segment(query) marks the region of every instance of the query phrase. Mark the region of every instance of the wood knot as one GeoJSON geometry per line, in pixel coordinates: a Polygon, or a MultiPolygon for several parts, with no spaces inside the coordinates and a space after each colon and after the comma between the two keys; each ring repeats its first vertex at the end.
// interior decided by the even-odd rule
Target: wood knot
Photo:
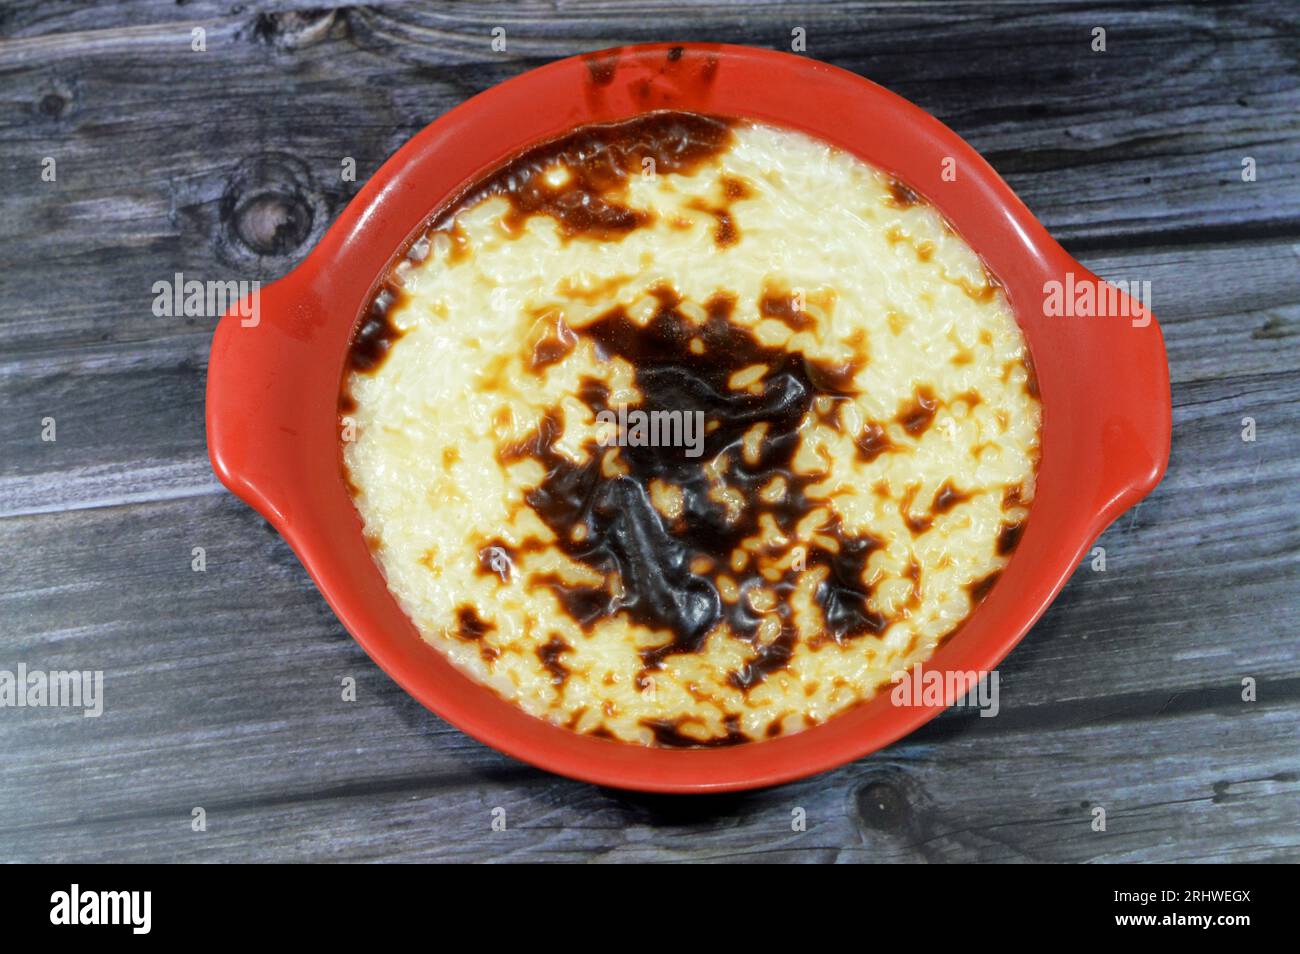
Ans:
{"type": "Polygon", "coordinates": [[[908,831],[911,826],[911,809],[904,790],[888,781],[876,781],[862,786],[856,794],[857,811],[862,827],[888,833],[900,833],[908,831]]]}
{"type": "Polygon", "coordinates": [[[60,78],[54,78],[39,91],[34,103],[34,108],[37,115],[47,119],[62,119],[72,111],[75,97],[74,86],[60,78]]]}
{"type": "Polygon", "coordinates": [[[38,107],[39,111],[45,116],[53,118],[58,118],[62,116],[66,110],[68,102],[64,97],[56,93],[48,93],[39,100],[38,107]]]}
{"type": "Polygon", "coordinates": [[[219,207],[219,245],[233,262],[293,257],[318,240],[329,217],[326,205],[305,162],[293,155],[276,152],[252,157],[242,162],[225,184],[219,207]]]}
{"type": "Polygon", "coordinates": [[[343,11],[328,10],[324,11],[290,11],[274,13],[259,13],[252,22],[251,33],[253,40],[282,50],[300,49],[320,42],[328,37],[335,24],[344,15],[343,11]]]}
{"type": "Polygon", "coordinates": [[[312,209],[301,197],[291,194],[269,191],[255,194],[241,201],[236,207],[233,215],[232,230],[239,242],[259,256],[279,256],[293,251],[303,244],[310,233],[313,222],[312,209]]]}

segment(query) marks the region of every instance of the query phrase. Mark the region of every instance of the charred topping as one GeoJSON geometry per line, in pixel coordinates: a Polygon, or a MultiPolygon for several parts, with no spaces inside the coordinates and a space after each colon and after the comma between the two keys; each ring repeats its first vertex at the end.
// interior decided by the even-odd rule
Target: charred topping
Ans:
{"type": "MultiPolygon", "coordinates": [[[[708,423],[701,456],[692,459],[679,449],[621,446],[617,452],[627,474],[608,478],[601,473],[601,449],[590,443],[588,463],[577,465],[552,447],[562,430],[560,412],[549,412],[526,439],[499,452],[503,464],[530,456],[544,467],[546,478],[524,496],[527,503],[555,534],[559,548],[606,580],[617,577],[620,588],[575,586],[550,574],[535,574],[529,582],[552,587],[566,612],[584,628],[619,613],[669,638],[663,645],[642,653],[647,669],[654,670],[671,654],[696,652],[719,623],[754,646],[755,658],[730,676],[733,685],[746,690],[788,663],[798,636],[787,603],[799,574],[788,570],[775,581],[763,577],[754,558],[738,573],[729,566],[731,555],[759,533],[759,516],[766,514],[792,540],[799,520],[825,502],[808,498],[805,489],[825,475],[797,473],[790,464],[801,440],[797,430],[818,394],[841,393],[851,385],[855,365],[824,365],[798,354],[765,346],[729,318],[735,303],[733,297],[717,295],[706,304],[707,318],[698,326],[679,311],[676,293],[660,287],[658,312],[643,326],[631,320],[622,306],[611,310],[576,333],[590,340],[602,359],[622,358],[632,366],[644,409],[702,410],[708,423]],[[728,461],[723,480],[749,503],[737,516],[709,497],[716,485],[705,465],[724,455],[728,461]],[[653,505],[647,488],[657,480],[681,490],[683,518],[668,525],[653,505]],[[755,588],[774,592],[777,635],[765,641],[758,636],[765,615],[754,610],[747,597],[755,588]],[[701,563],[726,570],[741,596],[736,601],[723,600],[715,580],[691,569],[701,563]],[[757,391],[730,389],[728,381],[736,371],[758,364],[769,367],[757,391]],[[759,422],[768,425],[756,459],[747,460],[742,452],[744,434],[759,422]],[[775,477],[784,479],[787,493],[776,503],[764,503],[757,492],[775,477]],[[693,338],[704,344],[701,354],[690,349],[693,338]]],[[[838,640],[882,632],[888,621],[866,608],[871,589],[862,581],[868,557],[882,544],[873,537],[850,534],[831,519],[805,553],[805,569],[824,568],[825,577],[814,595],[824,618],[826,636],[838,640]]],[[[582,394],[594,411],[603,409],[609,396],[602,386],[587,380],[582,394]]]]}
{"type": "Polygon", "coordinates": [[[899,179],[891,178],[889,182],[889,195],[888,204],[899,209],[906,209],[918,204],[922,201],[917,193],[899,179]]]}
{"type": "Polygon", "coordinates": [[[959,503],[964,502],[970,499],[970,495],[956,489],[950,481],[945,481],[936,492],[931,507],[932,512],[936,514],[946,513],[959,503]]]}
{"type": "Polygon", "coordinates": [[[694,199],[688,203],[688,207],[712,215],[716,222],[713,237],[718,248],[723,249],[734,245],[739,241],[740,233],[731,210],[731,203],[752,196],[752,190],[743,180],[733,176],[723,176],[721,180],[723,199],[720,204],[711,204],[701,199],[694,199]]]}
{"type": "Polygon", "coordinates": [[[464,640],[475,641],[480,639],[494,628],[491,624],[481,619],[474,608],[470,606],[460,606],[457,611],[457,621],[456,636],[464,640]]]}
{"type": "Polygon", "coordinates": [[[536,654],[543,666],[551,675],[553,684],[557,687],[563,686],[571,671],[559,660],[562,655],[574,651],[558,634],[552,634],[546,643],[536,649],[536,654]]]}
{"type": "Polygon", "coordinates": [[[968,587],[972,606],[976,606],[985,599],[1001,575],[1002,571],[998,570],[972,583],[968,587]]]}
{"type": "MultiPolygon", "coordinates": [[[[502,196],[510,203],[502,224],[516,235],[530,216],[545,215],[556,220],[564,236],[614,241],[651,221],[650,213],[623,204],[629,177],[642,174],[648,158],[657,174],[689,174],[724,151],[733,142],[732,120],[678,111],[657,111],[617,123],[585,125],[560,138],[529,148],[487,175],[432,218],[429,226],[404,251],[405,258],[418,263],[428,254],[428,235],[443,233],[451,243],[454,256],[465,253],[467,239],[455,218],[459,212],[493,196],[502,196]],[[567,174],[565,181],[552,185],[546,174],[559,170],[567,174]]],[[[401,333],[390,318],[406,299],[401,287],[390,279],[375,293],[353,335],[340,392],[340,413],[349,413],[354,407],[347,385],[350,372],[371,373],[380,367],[401,333]]],[[[724,181],[725,204],[707,209],[719,219],[714,237],[720,246],[734,243],[738,235],[727,204],[750,194],[744,183],[734,178],[724,181]]],[[[586,60],[595,83],[609,83],[616,60],[611,55],[586,60]]],[[[537,368],[560,359],[564,353],[563,338],[541,344],[534,355],[537,368]]]]}
{"type": "Polygon", "coordinates": [[[907,433],[915,437],[922,435],[932,423],[938,406],[938,402],[934,393],[929,387],[921,386],[916,389],[912,398],[901,407],[897,416],[897,420],[907,433]]]}
{"type": "Polygon", "coordinates": [[[720,747],[746,743],[749,739],[741,729],[737,715],[727,715],[724,719],[725,735],[702,740],[683,733],[681,728],[692,721],[684,717],[671,720],[642,720],[640,724],[652,731],[655,743],[660,746],[677,748],[688,747],[720,747]]]}
{"type": "Polygon", "coordinates": [[[869,422],[858,436],[854,440],[858,458],[869,464],[876,459],[883,453],[892,449],[893,445],[883,427],[878,422],[869,422]]]}
{"type": "Polygon", "coordinates": [[[1002,507],[1004,510],[1023,505],[1024,487],[1020,484],[1004,487],[1002,502],[1002,507]]]}
{"type": "Polygon", "coordinates": [[[759,303],[760,314],[764,317],[778,320],[795,332],[803,331],[812,326],[814,322],[812,316],[797,308],[794,294],[783,290],[766,289],[759,303]]]}
{"type": "Polygon", "coordinates": [[[444,227],[458,211],[495,196],[504,196],[511,205],[502,222],[510,232],[517,232],[529,217],[541,214],[554,218],[567,238],[582,236],[611,242],[650,222],[650,214],[621,203],[629,177],[642,174],[650,158],[655,174],[689,174],[724,151],[734,139],[730,120],[683,112],[658,111],[616,123],[585,125],[560,138],[531,148],[498,169],[464,195],[433,227],[444,227]],[[548,180],[546,173],[563,169],[568,180],[557,185],[548,180]]]}
{"type": "Polygon", "coordinates": [[[350,347],[348,364],[351,370],[369,373],[378,368],[387,356],[394,342],[401,336],[401,331],[391,322],[391,313],[405,301],[405,293],[394,285],[384,285],[374,297],[366,314],[357,328],[350,347]]]}
{"type": "Polygon", "coordinates": [[[1024,529],[1024,522],[1020,522],[1001,525],[997,543],[997,553],[1004,556],[1009,555],[1018,545],[1024,529]]]}
{"type": "Polygon", "coordinates": [[[1040,397],[1038,381],[1032,358],[1026,348],[1023,361],[1027,376],[1024,385],[1025,392],[1033,398],[1037,399],[1040,397]]]}
{"type": "Polygon", "coordinates": [[[561,321],[556,321],[534,345],[529,362],[530,370],[536,371],[560,361],[571,352],[578,340],[569,327],[561,321]]]}

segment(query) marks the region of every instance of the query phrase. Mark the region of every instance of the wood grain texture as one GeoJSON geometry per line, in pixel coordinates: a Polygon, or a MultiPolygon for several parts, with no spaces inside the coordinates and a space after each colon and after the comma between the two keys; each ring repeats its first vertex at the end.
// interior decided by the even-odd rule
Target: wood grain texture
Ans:
{"type": "Polygon", "coordinates": [[[106,713],[95,720],[61,709],[0,710],[0,860],[1257,861],[1300,859],[1300,507],[1300,12],[1288,5],[1172,3],[1138,11],[1113,3],[538,3],[379,4],[323,10],[313,3],[141,2],[107,5],[19,0],[0,8],[0,158],[9,186],[0,236],[0,668],[104,669],[106,713]],[[992,720],[956,708],[886,751],[815,779],[754,794],[685,799],[631,795],[554,778],[484,748],[426,712],[374,667],[339,625],[283,541],[215,481],[205,458],[202,397],[213,318],[155,318],[151,285],[180,271],[195,279],[274,279],[298,263],[359,187],[339,177],[343,158],[355,158],[360,183],[414,131],[471,94],[554,57],[633,40],[696,39],[785,47],[794,26],[808,30],[808,53],[879,81],[940,117],[980,150],[1069,249],[1105,278],[1150,280],[1170,355],[1175,417],[1173,456],[1165,482],[1103,535],[1106,571],[1085,565],[1000,671],[1002,712],[992,720]],[[1093,26],[1107,29],[1107,53],[1088,48],[1093,26]],[[489,48],[492,27],[506,27],[506,53],[489,48]],[[40,181],[42,158],[56,158],[58,181],[40,181]],[[40,440],[43,417],[57,419],[58,441],[40,440]],[[340,679],[357,679],[357,702],[342,701],[340,679]],[[206,30],[207,53],[190,51],[192,28],[206,30]],[[207,810],[208,831],[190,831],[194,807],[207,810]],[[190,570],[194,546],[206,549],[207,572],[190,570]],[[1258,702],[1241,701],[1244,678],[1257,680],[1258,702]],[[1257,181],[1241,181],[1242,158],[1256,160],[1257,181]],[[1241,441],[1242,418],[1256,420],[1257,441],[1241,441]],[[1091,830],[1093,808],[1106,808],[1107,831],[1091,830]],[[790,828],[795,808],[807,811],[807,832],[790,828]],[[490,829],[499,806],[508,829],[490,829]]]}

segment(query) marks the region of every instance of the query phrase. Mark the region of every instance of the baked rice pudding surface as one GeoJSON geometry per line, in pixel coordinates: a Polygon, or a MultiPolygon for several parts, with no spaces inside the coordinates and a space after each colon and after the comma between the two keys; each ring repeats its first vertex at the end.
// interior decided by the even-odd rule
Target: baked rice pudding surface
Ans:
{"type": "Polygon", "coordinates": [[[1026,345],[999,284],[935,210],[900,183],[844,152],[794,131],[679,113],[657,113],[619,124],[585,127],[512,160],[435,220],[397,265],[360,327],[343,387],[344,468],[368,538],[390,589],[422,635],[466,673],[535,715],[577,731],[648,745],[728,744],[797,732],[872,697],[895,674],[927,659],[984,597],[1012,554],[1033,497],[1041,412],[1026,345]],[[672,436],[693,446],[649,446],[628,423],[636,411],[676,411],[687,424],[672,436]],[[688,419],[698,411],[704,428],[691,439],[688,419]]]}

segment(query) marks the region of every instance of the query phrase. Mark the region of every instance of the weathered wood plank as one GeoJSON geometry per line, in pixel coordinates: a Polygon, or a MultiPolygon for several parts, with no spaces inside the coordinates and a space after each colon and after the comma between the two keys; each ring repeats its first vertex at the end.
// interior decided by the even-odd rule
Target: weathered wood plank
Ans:
{"type": "Polygon", "coordinates": [[[290,766],[298,774],[272,796],[256,794],[258,783],[281,757],[236,759],[201,743],[190,746],[179,777],[166,774],[155,749],[136,750],[125,773],[92,759],[39,787],[42,799],[70,784],[92,810],[49,824],[6,824],[0,831],[0,856],[6,860],[432,860],[651,861],[674,860],[861,861],[1294,861],[1300,854],[1295,828],[1300,760],[1291,742],[1295,726],[1291,707],[1263,702],[1241,709],[1162,714],[1160,698],[1150,698],[1127,719],[1096,725],[1096,706],[1060,711],[1056,727],[948,715],[886,752],[816,779],[759,793],[674,800],[599,789],[515,767],[486,750],[463,754],[469,769],[452,775],[423,753],[429,739],[366,735],[366,744],[345,756],[364,781],[351,783],[323,779],[356,735],[342,718],[323,724],[290,766]],[[96,798],[125,790],[132,805],[105,807],[96,798]],[[207,811],[207,832],[190,831],[193,807],[207,811]],[[493,809],[505,809],[506,831],[491,830],[493,809]],[[1090,827],[1098,806],[1107,812],[1104,833],[1090,827]],[[797,809],[806,813],[807,831],[791,830],[797,809]]]}
{"type": "MultiPolygon", "coordinates": [[[[161,321],[150,313],[152,283],[180,270],[201,278],[269,280],[286,272],[304,255],[357,188],[339,179],[342,159],[353,157],[361,181],[413,132],[467,96],[540,61],[611,43],[663,37],[665,11],[649,16],[645,5],[580,4],[556,10],[550,4],[350,7],[319,14],[240,12],[215,4],[166,5],[127,6],[120,15],[59,5],[16,4],[8,14],[0,62],[10,93],[0,105],[0,159],[25,185],[9,197],[7,227],[25,240],[0,246],[0,274],[22,279],[22,294],[6,291],[12,313],[0,328],[0,343],[7,351],[105,339],[131,341],[211,327],[211,320],[161,321]],[[40,160],[49,155],[59,161],[58,183],[40,183],[40,160]],[[206,25],[208,53],[189,50],[190,26],[206,25]],[[504,54],[491,51],[490,29],[503,24],[511,41],[504,54]],[[247,200],[270,193],[272,203],[255,216],[247,200]]],[[[952,4],[707,5],[671,22],[681,38],[784,46],[794,25],[808,30],[808,53],[872,77],[933,111],[982,149],[1048,226],[1076,251],[1238,237],[1273,238],[1300,235],[1300,82],[1294,72],[1299,15],[1265,3],[1230,8],[1172,5],[1142,12],[1035,4],[999,7],[952,4]],[[1093,25],[1109,29],[1109,52],[1094,54],[1088,46],[1093,25]],[[1248,155],[1258,163],[1258,181],[1241,182],[1241,160],[1248,155]]]]}

